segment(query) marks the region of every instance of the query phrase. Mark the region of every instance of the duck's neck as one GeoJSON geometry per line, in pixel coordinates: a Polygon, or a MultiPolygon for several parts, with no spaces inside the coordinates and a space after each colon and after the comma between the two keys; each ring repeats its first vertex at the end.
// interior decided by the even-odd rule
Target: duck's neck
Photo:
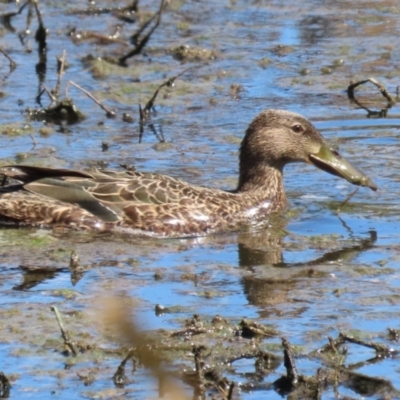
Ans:
{"type": "Polygon", "coordinates": [[[237,191],[237,193],[246,194],[253,196],[255,201],[271,201],[276,205],[275,209],[280,209],[286,206],[287,202],[283,182],[283,168],[275,167],[265,164],[264,165],[250,166],[240,172],[239,181],[237,191]]]}

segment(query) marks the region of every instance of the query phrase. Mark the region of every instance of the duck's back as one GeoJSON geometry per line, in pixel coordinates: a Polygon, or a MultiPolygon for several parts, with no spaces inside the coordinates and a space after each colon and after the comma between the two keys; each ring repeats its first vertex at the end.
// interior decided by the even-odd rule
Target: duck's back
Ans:
{"type": "Polygon", "coordinates": [[[103,230],[117,230],[161,236],[193,236],[228,228],[237,224],[244,216],[242,210],[244,206],[236,194],[220,190],[191,185],[181,180],[162,175],[132,171],[117,172],[113,171],[97,171],[69,176],[58,175],[51,170],[31,167],[19,174],[15,172],[15,166],[10,173],[3,169],[3,174],[12,178],[11,182],[1,188],[0,207],[0,222],[9,224],[43,226],[63,225],[76,228],[103,230]]]}

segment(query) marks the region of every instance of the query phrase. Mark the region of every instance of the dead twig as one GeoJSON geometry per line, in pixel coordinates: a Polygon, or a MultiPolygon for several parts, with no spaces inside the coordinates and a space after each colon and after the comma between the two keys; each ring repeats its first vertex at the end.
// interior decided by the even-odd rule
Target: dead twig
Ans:
{"type": "Polygon", "coordinates": [[[321,369],[323,368],[318,368],[316,377],[317,385],[315,396],[315,400],[321,400],[322,398],[322,394],[324,386],[327,380],[327,377],[325,371],[321,369]]]}
{"type": "Polygon", "coordinates": [[[352,197],[356,194],[360,187],[357,187],[354,191],[350,193],[338,208],[336,211],[337,216],[338,215],[343,207],[349,202],[352,197]]]}
{"type": "Polygon", "coordinates": [[[69,269],[72,270],[76,270],[80,268],[80,260],[78,254],[73,250],[71,253],[70,258],[69,269]]]}
{"type": "Polygon", "coordinates": [[[296,386],[296,385],[298,381],[298,375],[294,359],[292,350],[289,342],[286,338],[282,338],[282,345],[284,348],[284,365],[286,369],[287,373],[287,378],[289,379],[292,386],[296,386]]]}
{"type": "Polygon", "coordinates": [[[228,397],[227,395],[227,400],[232,400],[233,398],[233,396],[235,385],[234,381],[233,383],[232,381],[229,388],[228,397]]]}
{"type": "Polygon", "coordinates": [[[131,4],[127,6],[122,10],[125,10],[133,12],[139,12],[139,6],[138,8],[139,0],[132,0],[131,4]]]}
{"type": "Polygon", "coordinates": [[[21,13],[25,7],[29,4],[31,4],[31,1],[29,0],[25,3],[16,11],[3,14],[0,15],[0,19],[2,20],[2,23],[6,29],[13,33],[15,32],[15,28],[11,26],[11,18],[21,13]]]}
{"type": "Polygon", "coordinates": [[[161,21],[161,18],[164,7],[165,0],[161,0],[160,8],[157,13],[140,28],[138,32],[137,32],[131,37],[131,41],[135,46],[135,48],[119,59],[119,64],[123,66],[127,66],[126,61],[130,58],[141,53],[141,52],[146,45],[149,40],[151,36],[159,25],[161,21]],[[142,33],[150,24],[150,23],[155,20],[155,24],[150,30],[144,38],[139,38],[142,33]]]}
{"type": "Polygon", "coordinates": [[[53,91],[54,96],[57,98],[58,98],[59,91],[61,83],[61,80],[64,72],[66,57],[66,52],[64,49],[63,52],[62,56],[59,61],[57,59],[58,65],[57,78],[57,82],[55,87],[53,91]]]}
{"type": "Polygon", "coordinates": [[[0,398],[9,398],[10,394],[11,386],[10,382],[6,375],[1,371],[0,372],[0,398]]]}
{"type": "Polygon", "coordinates": [[[374,78],[373,79],[372,77],[365,80],[359,81],[355,83],[351,83],[348,87],[347,91],[349,99],[354,100],[355,100],[354,91],[354,89],[358,86],[369,82],[373,84],[378,88],[381,93],[387,100],[391,106],[395,105],[396,104],[396,100],[394,98],[383,85],[374,78]]]}
{"type": "Polygon", "coordinates": [[[356,344],[366,347],[374,349],[377,353],[382,353],[386,355],[392,355],[396,352],[393,350],[386,346],[378,343],[372,342],[368,342],[354,337],[349,335],[346,335],[341,333],[340,332],[339,337],[343,339],[344,341],[356,344]]]}
{"type": "MultiPolygon", "coordinates": [[[[144,108],[139,103],[139,143],[141,143],[143,137],[145,121],[149,120],[150,111],[153,109],[154,111],[154,105],[157,97],[160,91],[164,87],[173,87],[175,83],[175,80],[181,76],[189,70],[196,67],[190,67],[185,69],[176,75],[163,82],[155,91],[153,95],[150,99],[146,104],[144,108]]],[[[158,134],[153,124],[148,125],[152,131],[160,142],[164,143],[165,141],[163,133],[158,134]]]]}
{"type": "Polygon", "coordinates": [[[204,354],[206,350],[207,350],[205,346],[201,345],[197,346],[198,345],[194,345],[192,351],[194,357],[196,372],[198,384],[200,385],[203,383],[204,379],[204,368],[205,364],[204,359],[204,354]]]}
{"type": "Polygon", "coordinates": [[[138,31],[133,34],[130,39],[131,44],[136,45],[134,46],[139,47],[141,45],[140,36],[144,31],[155,19],[158,15],[158,13],[156,13],[141,26],[138,31]]]}
{"type": "Polygon", "coordinates": [[[69,268],[71,276],[71,281],[74,286],[82,277],[84,272],[84,268],[80,265],[80,261],[79,256],[74,250],[71,252],[70,259],[69,268]]]}
{"type": "Polygon", "coordinates": [[[154,104],[160,90],[164,87],[173,87],[175,83],[175,80],[184,74],[184,73],[193,68],[194,67],[190,67],[177,74],[177,75],[170,78],[166,81],[161,84],[156,90],[151,98],[146,104],[143,110],[144,116],[148,115],[151,109],[154,108],[154,104]]]}
{"type": "MultiPolygon", "coordinates": [[[[39,82],[38,89],[38,93],[42,92],[42,86],[45,81],[46,77],[47,67],[47,41],[46,43],[47,35],[47,31],[44,26],[42,17],[39,9],[37,0],[32,0],[31,3],[36,11],[36,15],[38,22],[38,27],[35,34],[35,39],[38,44],[38,61],[35,67],[39,82]]],[[[29,9],[27,17],[27,26],[29,26],[31,22],[32,18],[32,5],[29,9]]],[[[37,98],[41,99],[38,94],[37,98]]],[[[23,39],[20,38],[22,43],[23,39]]]]}
{"type": "Polygon", "coordinates": [[[39,53],[42,54],[45,52],[47,45],[46,41],[47,37],[47,31],[45,27],[44,26],[42,17],[39,9],[37,0],[35,0],[31,2],[33,2],[35,9],[39,25],[35,35],[35,39],[36,41],[39,45],[39,53]]]}
{"type": "MultiPolygon", "coordinates": [[[[146,121],[150,119],[149,114],[148,112],[144,112],[144,111],[141,106],[141,104],[139,104],[139,118],[140,116],[139,123],[139,143],[141,143],[143,138],[145,120],[146,121]]],[[[165,140],[163,132],[161,126],[160,129],[160,133],[158,133],[156,128],[153,123],[149,123],[148,126],[157,139],[160,143],[165,143],[165,140]]]]}
{"type": "Polygon", "coordinates": [[[141,104],[139,103],[139,139],[139,143],[143,142],[142,141],[144,130],[144,122],[145,118],[143,110],[141,104]]]}
{"type": "Polygon", "coordinates": [[[383,118],[387,117],[387,113],[390,108],[396,104],[397,99],[391,95],[387,89],[379,82],[373,77],[353,83],[351,82],[347,89],[348,98],[355,103],[361,108],[368,112],[367,117],[372,118],[383,118]],[[360,85],[364,84],[370,82],[378,88],[380,92],[387,101],[387,106],[379,111],[373,111],[359,101],[355,96],[354,89],[360,85]]]}
{"type": "Polygon", "coordinates": [[[56,306],[51,306],[51,310],[55,313],[57,321],[59,325],[63,339],[64,339],[64,345],[68,347],[74,356],[78,355],[74,345],[74,344],[70,339],[68,334],[64,328],[62,321],[61,316],[56,306]]]}
{"type": "Polygon", "coordinates": [[[33,135],[34,134],[30,134],[31,140],[32,138],[33,146],[31,149],[32,150],[36,148],[37,144],[37,143],[33,135]]]}
{"type": "Polygon", "coordinates": [[[97,104],[102,110],[106,112],[106,116],[109,118],[114,118],[116,115],[117,114],[113,111],[109,109],[98,101],[93,95],[74,82],[72,81],[68,81],[68,84],[70,84],[74,86],[80,90],[97,104]]]}
{"type": "Polygon", "coordinates": [[[0,49],[0,53],[1,53],[9,60],[10,72],[10,73],[14,71],[17,65],[7,53],[8,52],[5,52],[1,47],[0,49]]]}
{"type": "Polygon", "coordinates": [[[400,335],[399,336],[399,331],[398,329],[394,329],[389,327],[390,328],[387,328],[389,335],[390,339],[392,340],[399,341],[400,335]]]}
{"type": "Polygon", "coordinates": [[[318,353],[323,353],[330,352],[335,354],[339,354],[339,349],[338,351],[339,346],[343,345],[345,342],[344,338],[339,335],[340,336],[336,339],[331,338],[333,337],[328,337],[328,343],[318,350],[318,353]]]}
{"type": "Polygon", "coordinates": [[[40,91],[36,97],[36,102],[41,106],[42,106],[41,101],[41,96],[45,93],[48,95],[51,101],[51,103],[49,107],[51,107],[52,104],[57,102],[57,98],[53,96],[52,92],[49,90],[43,85],[42,86],[42,90],[40,91]]]}
{"type": "Polygon", "coordinates": [[[132,359],[134,363],[133,370],[133,371],[136,370],[136,362],[133,357],[136,349],[132,348],[130,348],[126,356],[122,361],[118,367],[118,368],[112,379],[113,379],[114,384],[118,387],[120,387],[126,384],[127,380],[127,378],[125,374],[125,366],[129,359],[132,359]]]}

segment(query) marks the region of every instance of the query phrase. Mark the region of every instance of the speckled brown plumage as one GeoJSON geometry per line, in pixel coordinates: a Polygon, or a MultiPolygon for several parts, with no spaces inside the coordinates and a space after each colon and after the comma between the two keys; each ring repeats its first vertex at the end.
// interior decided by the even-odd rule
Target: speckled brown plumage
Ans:
{"type": "Polygon", "coordinates": [[[240,171],[238,187],[232,192],[191,185],[183,181],[166,176],[132,171],[115,172],[107,171],[82,172],[23,166],[2,167],[0,173],[10,181],[0,188],[0,223],[7,224],[42,226],[62,225],[75,228],[102,230],[118,230],[136,234],[148,234],[166,237],[202,235],[211,232],[235,229],[243,225],[265,221],[268,214],[281,210],[286,204],[282,173],[286,163],[300,161],[312,163],[320,168],[356,184],[376,189],[375,183],[353,167],[336,152],[329,149],[321,135],[308,120],[297,114],[279,110],[267,110],[256,117],[247,130],[240,149],[240,171]]]}

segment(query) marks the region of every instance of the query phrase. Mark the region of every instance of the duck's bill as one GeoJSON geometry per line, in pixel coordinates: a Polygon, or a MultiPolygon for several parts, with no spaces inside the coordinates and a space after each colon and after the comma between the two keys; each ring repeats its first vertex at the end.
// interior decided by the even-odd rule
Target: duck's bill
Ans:
{"type": "Polygon", "coordinates": [[[335,150],[331,149],[327,144],[323,144],[318,153],[312,154],[309,155],[309,161],[320,169],[344,179],[355,185],[368,187],[376,192],[377,186],[371,179],[371,178],[364,174],[351,164],[335,150]]]}

